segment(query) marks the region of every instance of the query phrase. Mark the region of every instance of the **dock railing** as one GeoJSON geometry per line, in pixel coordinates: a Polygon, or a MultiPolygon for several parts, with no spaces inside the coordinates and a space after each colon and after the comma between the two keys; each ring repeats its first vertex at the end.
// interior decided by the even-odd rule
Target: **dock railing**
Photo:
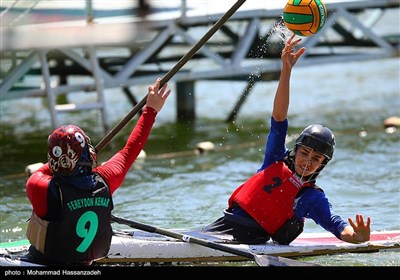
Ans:
{"type": "MultiPolygon", "coordinates": [[[[219,19],[221,13],[192,16],[189,12],[189,1],[182,1],[180,6],[166,11],[175,14],[180,11],[181,16],[170,18],[156,16],[165,10],[156,8],[144,19],[122,17],[105,23],[94,17],[92,24],[87,22],[97,12],[86,4],[86,15],[79,20],[56,24],[41,24],[1,29],[1,71],[0,102],[6,102],[11,99],[36,97],[48,99],[52,127],[58,126],[57,114],[72,111],[93,109],[101,110],[106,132],[110,127],[106,106],[103,102],[105,89],[118,89],[135,105],[136,99],[131,89],[138,85],[147,85],[166,73],[205,32],[211,24],[219,19]],[[68,94],[74,92],[96,93],[97,98],[92,104],[57,104],[56,97],[61,94],[68,94]],[[77,83],[75,77],[82,77],[77,83]],[[34,77],[42,79],[28,79],[34,77]]],[[[170,81],[176,83],[178,99],[177,109],[179,118],[195,118],[194,107],[184,105],[193,103],[195,97],[194,82],[201,80],[233,80],[245,82],[244,91],[227,120],[232,122],[255,82],[277,80],[280,67],[280,52],[286,32],[282,25],[282,8],[268,9],[240,9],[179,73],[170,81]],[[192,91],[189,101],[186,91],[192,91]]],[[[299,66],[394,57],[399,57],[400,35],[398,26],[399,0],[365,0],[327,3],[328,15],[324,28],[316,34],[303,40],[302,45],[309,50],[298,62],[299,66]],[[381,25],[386,20],[390,23],[381,25]]],[[[34,10],[34,0],[27,9],[34,10]]]]}

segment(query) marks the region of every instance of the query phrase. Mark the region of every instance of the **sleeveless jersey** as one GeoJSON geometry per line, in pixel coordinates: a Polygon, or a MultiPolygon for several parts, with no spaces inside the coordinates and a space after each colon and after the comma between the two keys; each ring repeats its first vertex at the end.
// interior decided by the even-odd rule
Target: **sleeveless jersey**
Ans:
{"type": "Polygon", "coordinates": [[[106,256],[109,250],[112,236],[111,220],[111,211],[113,208],[113,201],[108,187],[100,176],[96,175],[96,185],[92,190],[88,191],[82,190],[64,183],[61,185],[56,181],[60,194],[62,206],[61,214],[58,220],[52,221],[45,221],[41,219],[34,214],[29,223],[27,235],[33,246],[39,251],[49,260],[62,263],[74,263],[85,262],[95,260],[106,256]]]}

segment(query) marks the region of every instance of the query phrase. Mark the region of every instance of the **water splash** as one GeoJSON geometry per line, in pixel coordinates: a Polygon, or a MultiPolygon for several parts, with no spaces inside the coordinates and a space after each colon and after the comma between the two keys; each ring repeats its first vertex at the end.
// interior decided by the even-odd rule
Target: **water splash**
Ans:
{"type": "MultiPolygon", "coordinates": [[[[276,57],[279,56],[287,39],[294,33],[286,27],[283,20],[282,16],[275,20],[269,28],[266,34],[258,38],[257,46],[249,52],[249,56],[258,59],[263,59],[268,58],[268,56],[276,57]]],[[[255,67],[255,71],[249,74],[248,80],[252,81],[256,80],[261,77],[261,74],[258,67],[255,67]]]]}

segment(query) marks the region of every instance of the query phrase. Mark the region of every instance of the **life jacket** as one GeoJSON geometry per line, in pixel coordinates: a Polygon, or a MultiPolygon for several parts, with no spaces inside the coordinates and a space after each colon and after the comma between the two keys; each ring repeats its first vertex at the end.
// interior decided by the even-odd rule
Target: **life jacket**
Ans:
{"type": "Polygon", "coordinates": [[[45,259],[58,263],[83,263],[92,261],[106,256],[110,248],[112,235],[111,220],[111,212],[113,208],[113,203],[109,188],[104,181],[99,175],[95,175],[95,187],[88,191],[83,190],[67,184],[58,182],[56,178],[52,178],[55,180],[60,193],[62,208],[61,214],[57,220],[47,221],[43,220],[33,212],[28,225],[27,236],[31,244],[38,251],[44,255],[45,259]]]}
{"type": "Polygon", "coordinates": [[[284,162],[278,161],[265,169],[255,174],[235,190],[228,201],[229,207],[234,207],[236,204],[248,213],[253,219],[257,221],[266,232],[275,240],[279,241],[279,243],[288,244],[298,236],[303,231],[303,221],[297,220],[294,216],[294,204],[296,197],[300,191],[306,187],[310,187],[314,183],[309,183],[303,184],[284,162]],[[293,236],[286,236],[283,238],[279,237],[283,231],[288,231],[288,227],[295,227],[293,236]]]}

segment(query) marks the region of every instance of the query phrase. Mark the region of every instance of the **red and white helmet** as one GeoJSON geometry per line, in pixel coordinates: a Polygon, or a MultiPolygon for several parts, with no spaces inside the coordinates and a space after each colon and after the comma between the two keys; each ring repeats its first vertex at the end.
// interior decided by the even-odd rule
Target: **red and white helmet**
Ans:
{"type": "MultiPolygon", "coordinates": [[[[67,175],[71,175],[86,148],[89,149],[91,165],[95,162],[96,156],[94,149],[90,143],[90,138],[86,135],[82,129],[75,125],[62,125],[55,129],[52,134],[48,138],[48,151],[47,156],[50,168],[54,174],[67,175]]],[[[90,163],[86,162],[81,165],[87,165],[90,163]]]]}

